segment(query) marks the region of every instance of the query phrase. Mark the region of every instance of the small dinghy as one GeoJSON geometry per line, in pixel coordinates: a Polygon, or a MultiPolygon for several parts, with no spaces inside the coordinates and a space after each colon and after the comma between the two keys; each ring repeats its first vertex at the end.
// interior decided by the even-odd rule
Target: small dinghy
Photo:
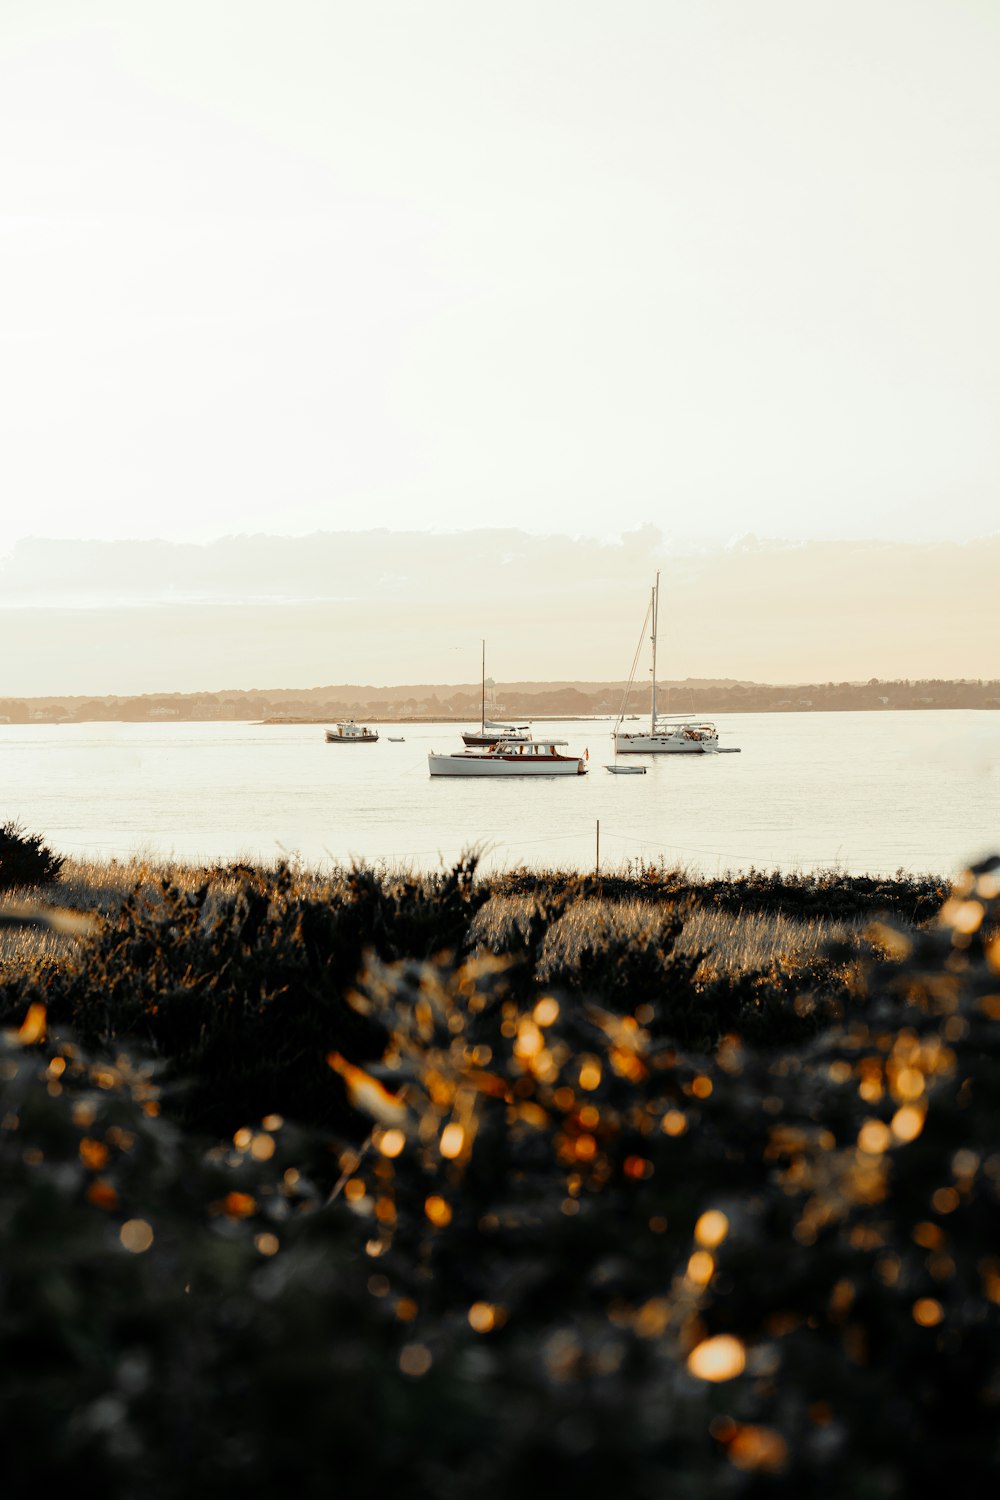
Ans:
{"type": "Polygon", "coordinates": [[[646,774],[647,766],[606,764],[606,769],[613,774],[646,774]]]}
{"type": "Polygon", "coordinates": [[[405,742],[405,737],[388,736],[387,739],[391,742],[397,742],[395,743],[405,742]]]}

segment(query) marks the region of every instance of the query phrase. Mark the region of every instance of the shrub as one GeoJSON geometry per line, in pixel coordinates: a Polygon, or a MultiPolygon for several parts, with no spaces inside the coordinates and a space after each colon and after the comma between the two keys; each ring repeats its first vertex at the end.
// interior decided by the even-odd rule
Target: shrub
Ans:
{"type": "Polygon", "coordinates": [[[64,863],[63,857],[55,855],[43,842],[40,835],[26,833],[22,826],[14,820],[0,826],[0,891],[25,886],[52,884],[58,880],[64,863]]]}
{"type": "MultiPolygon", "coordinates": [[[[640,1500],[892,1500],[945,1493],[960,1472],[964,1497],[993,1496],[1000,1479],[995,1417],[1000,1386],[1000,938],[1000,858],[970,871],[925,933],[885,928],[850,1007],[826,1007],[818,970],[805,994],[777,992],[789,1036],[744,1025],[766,988],[725,1002],[725,1035],[708,1049],[688,1010],[689,980],[675,962],[676,914],[644,929],[631,957],[615,936],[596,933],[559,984],[534,983],[546,911],[527,912],[525,966],[513,939],[504,953],[438,948],[420,890],[357,883],[323,906],[300,899],[286,878],[258,890],[252,874],[214,910],[166,885],[160,901],[133,907],[81,952],[72,994],[6,1003],[19,1030],[0,1030],[0,1407],[5,1415],[4,1473],[11,1495],[62,1482],[86,1496],[255,1500],[290,1491],[306,1500],[403,1490],[414,1500],[635,1496],[640,1500]],[[212,1148],[159,1104],[168,1069],[143,1060],[137,1036],[238,1100],[213,1037],[241,1071],[265,1053],[275,1071],[257,1073],[246,1123],[212,1148]],[[298,1106],[304,1049],[331,1048],[316,1064],[317,1132],[265,1107],[281,1080],[298,1106]],[[57,1028],[59,1006],[113,1045],[99,1056],[57,1028]],[[349,1140],[327,1133],[323,1090],[357,1113],[349,1140]],[[309,1165],[323,1156],[338,1178],[331,1193],[309,1165]],[[678,1038],[675,1006],[698,1050],[678,1038]]],[[[443,879],[446,904],[465,904],[461,881],[443,879]]]]}

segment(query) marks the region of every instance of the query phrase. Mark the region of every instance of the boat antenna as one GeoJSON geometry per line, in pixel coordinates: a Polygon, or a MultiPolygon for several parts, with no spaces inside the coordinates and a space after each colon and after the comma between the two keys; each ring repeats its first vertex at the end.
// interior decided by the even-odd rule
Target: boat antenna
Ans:
{"type": "Polygon", "coordinates": [[[482,687],[481,710],[481,733],[485,736],[485,638],[482,641],[482,687]]]}

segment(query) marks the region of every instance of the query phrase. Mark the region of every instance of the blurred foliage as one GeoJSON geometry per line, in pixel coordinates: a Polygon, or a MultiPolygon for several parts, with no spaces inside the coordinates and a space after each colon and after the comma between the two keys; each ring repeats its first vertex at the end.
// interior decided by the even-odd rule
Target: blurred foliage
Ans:
{"type": "Polygon", "coordinates": [[[48,885],[58,880],[65,859],[56,855],[44,844],[40,835],[30,834],[17,822],[10,820],[0,826],[0,891],[26,886],[48,885]]]}
{"type": "Polygon", "coordinates": [[[6,983],[0,1057],[0,1408],[5,1413],[4,1493],[25,1494],[45,1479],[104,1496],[360,1494],[395,1483],[420,1500],[571,1493],[586,1497],[912,1497],[958,1482],[973,1497],[997,1492],[1000,1388],[1000,859],[971,870],[923,933],[881,924],[873,933],[884,956],[833,998],[805,980],[795,993],[714,995],[711,1017],[698,1023],[695,971],[675,949],[684,914],[667,904],[631,948],[597,932],[574,965],[538,976],[544,933],[580,888],[542,894],[501,953],[468,941],[479,897],[471,861],[429,883],[358,878],[331,902],[304,900],[291,878],[243,875],[225,900],[163,886],[161,898],[136,900],[78,947],[75,961],[6,983]]]}

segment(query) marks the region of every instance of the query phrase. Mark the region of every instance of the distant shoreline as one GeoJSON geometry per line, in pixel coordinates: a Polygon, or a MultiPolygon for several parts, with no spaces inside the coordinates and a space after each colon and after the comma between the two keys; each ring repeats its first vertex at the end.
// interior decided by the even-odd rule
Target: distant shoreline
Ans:
{"type": "MultiPolygon", "coordinates": [[[[411,716],[358,712],[308,716],[278,715],[262,717],[253,714],[155,713],[79,717],[35,714],[28,720],[0,716],[0,728],[101,723],[141,723],[166,724],[199,723],[246,723],[264,726],[327,725],[349,721],[377,725],[466,724],[474,728],[477,722],[475,715],[432,714],[411,716]]],[[[1000,702],[984,704],[922,704],[878,705],[864,704],[795,706],[759,705],[668,711],[662,716],[670,718],[713,719],[738,714],[811,714],[978,711],[1000,713],[1000,702]]],[[[548,714],[520,712],[509,717],[523,723],[613,723],[618,717],[613,713],[566,713],[548,714]]],[[[649,718],[648,711],[626,715],[626,722],[642,721],[649,718]]]]}
{"type": "MultiPolygon", "coordinates": [[[[482,711],[481,690],[471,685],[411,684],[384,687],[344,683],[307,688],[223,689],[210,692],[155,692],[139,694],[0,696],[0,725],[111,722],[247,722],[266,724],[330,724],[351,719],[379,724],[479,723],[482,711]]],[[[699,679],[658,682],[659,709],[670,716],[709,719],[735,714],[918,711],[957,709],[1000,710],[1000,679],[953,679],[887,680],[874,678],[862,683],[775,684],[699,679]]],[[[506,682],[498,687],[500,701],[490,706],[490,717],[503,722],[614,722],[624,704],[627,717],[641,721],[649,716],[649,688],[627,690],[624,682],[506,682]]]]}
{"type": "MultiPolygon", "coordinates": [[[[352,717],[355,722],[375,725],[388,724],[468,724],[475,727],[471,716],[444,715],[408,717],[359,714],[346,718],[274,716],[263,719],[247,721],[265,725],[329,725],[334,722],[349,722],[352,717]]],[[[956,710],[930,705],[918,710],[910,705],[896,709],[891,707],[811,708],[761,708],[721,709],[711,713],[701,711],[666,713],[662,717],[699,719],[721,717],[732,714],[771,713],[779,714],[802,713],[887,712],[943,712],[956,710]]],[[[534,714],[530,716],[530,723],[563,722],[612,723],[618,718],[616,714],[567,714],[534,714]]],[[[625,722],[641,721],[649,717],[648,712],[626,715],[625,722]]],[[[994,707],[981,706],[983,712],[1000,712],[1000,703],[994,707]]],[[[528,716],[516,715],[519,721],[529,722],[528,716]]]]}

